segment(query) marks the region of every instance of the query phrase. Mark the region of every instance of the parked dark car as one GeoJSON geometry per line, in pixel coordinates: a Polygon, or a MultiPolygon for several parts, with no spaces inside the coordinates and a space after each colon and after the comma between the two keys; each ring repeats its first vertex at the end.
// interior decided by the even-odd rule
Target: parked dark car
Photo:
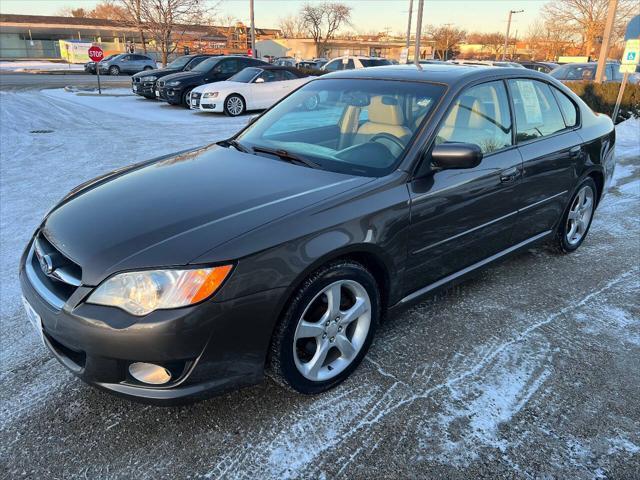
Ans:
{"type": "Polygon", "coordinates": [[[559,66],[558,64],[550,62],[528,61],[521,61],[517,63],[519,63],[523,66],[528,69],[535,70],[544,73],[548,73],[559,66]]]}
{"type": "Polygon", "coordinates": [[[224,56],[222,57],[210,58],[202,62],[190,71],[177,73],[166,76],[159,80],[156,85],[156,97],[172,104],[180,104],[189,109],[188,96],[192,89],[203,84],[226,80],[240,71],[247,67],[256,66],[265,66],[269,65],[267,62],[246,56],[224,56]]]}
{"type": "Polygon", "coordinates": [[[144,71],[149,71],[157,68],[157,64],[155,60],[146,55],[138,54],[121,54],[107,60],[102,60],[99,64],[100,74],[105,74],[116,76],[122,73],[133,74],[144,71]]]}
{"type": "Polygon", "coordinates": [[[525,69],[438,65],[424,65],[420,71],[412,65],[345,71],[314,79],[285,98],[231,139],[186,152],[169,155],[105,175],[77,187],[49,212],[27,245],[19,266],[25,308],[46,345],[65,366],[89,383],[123,396],[166,404],[260,381],[266,371],[279,383],[304,394],[323,392],[345,379],[363,359],[382,317],[509,255],[547,240],[560,252],[572,253],[584,242],[596,207],[608,188],[614,169],[614,127],[609,117],[595,114],[569,89],[548,75],[525,69]],[[303,104],[311,95],[321,99],[318,110],[308,111],[303,104]]]}
{"type": "Polygon", "coordinates": [[[141,72],[132,76],[132,92],[150,99],[156,99],[155,95],[156,83],[158,79],[175,73],[192,70],[196,66],[208,58],[221,56],[220,55],[200,54],[186,55],[180,56],[163,68],[141,72]]]}
{"type": "MultiPolygon", "coordinates": [[[[563,82],[580,81],[591,81],[595,79],[595,75],[597,68],[597,62],[590,62],[586,63],[572,63],[559,66],[550,72],[551,76],[563,82]]],[[[619,72],[620,63],[609,62],[606,64],[604,82],[621,82],[623,78],[623,74],[619,72]]],[[[640,78],[632,74],[629,78],[629,83],[639,83],[640,78]]]]}
{"type": "MultiPolygon", "coordinates": [[[[91,74],[96,74],[96,62],[92,61],[90,61],[84,64],[84,71],[91,74]]],[[[107,62],[117,56],[119,54],[113,54],[106,57],[101,60],[107,62]]]]}

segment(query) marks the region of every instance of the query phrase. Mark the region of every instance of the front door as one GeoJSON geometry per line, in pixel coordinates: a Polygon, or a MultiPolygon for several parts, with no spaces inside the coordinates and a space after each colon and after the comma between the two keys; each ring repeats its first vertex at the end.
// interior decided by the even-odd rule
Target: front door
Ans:
{"type": "Polygon", "coordinates": [[[437,134],[435,143],[453,142],[474,143],[483,151],[483,159],[476,168],[435,170],[413,181],[409,184],[411,203],[411,222],[405,291],[409,294],[506,249],[511,245],[513,228],[517,217],[518,205],[514,202],[520,182],[522,160],[519,151],[514,145],[509,102],[504,81],[495,81],[470,87],[457,98],[437,134]]]}

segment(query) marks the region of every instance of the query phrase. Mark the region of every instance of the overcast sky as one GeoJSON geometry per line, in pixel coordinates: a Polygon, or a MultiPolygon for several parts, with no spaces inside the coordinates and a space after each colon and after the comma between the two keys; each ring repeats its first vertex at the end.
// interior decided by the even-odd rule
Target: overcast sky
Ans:
{"type": "MultiPolygon", "coordinates": [[[[506,27],[507,16],[510,9],[517,10],[523,9],[526,11],[513,16],[512,34],[524,35],[529,25],[539,17],[540,10],[546,0],[425,0],[423,24],[438,24],[451,23],[471,31],[503,31],[506,27]]],[[[392,33],[406,31],[406,26],[409,0],[341,0],[353,8],[353,25],[359,32],[384,31],[387,27],[392,33]]],[[[99,1],[95,0],[0,0],[0,12],[6,13],[42,15],[56,15],[61,8],[68,6],[90,9],[99,1]]],[[[255,0],[255,13],[256,25],[262,27],[277,27],[279,18],[296,13],[304,2],[297,0],[255,0]]],[[[249,0],[223,0],[220,6],[220,15],[231,14],[248,23],[249,0]]],[[[414,0],[414,25],[418,1],[414,0]]]]}

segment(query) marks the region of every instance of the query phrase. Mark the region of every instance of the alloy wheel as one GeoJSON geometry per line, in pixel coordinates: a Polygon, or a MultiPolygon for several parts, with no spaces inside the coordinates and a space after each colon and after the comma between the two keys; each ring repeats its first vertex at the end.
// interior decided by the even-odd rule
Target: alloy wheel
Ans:
{"type": "Polygon", "coordinates": [[[592,189],[589,185],[585,185],[577,194],[572,204],[567,217],[566,232],[566,239],[569,245],[573,246],[579,243],[585,235],[590,223],[594,207],[594,193],[592,189]]]}
{"type": "Polygon", "coordinates": [[[233,116],[239,115],[243,112],[244,106],[243,102],[241,98],[237,96],[232,96],[227,99],[226,104],[227,109],[229,113],[233,116]]]}
{"type": "Polygon", "coordinates": [[[358,282],[351,280],[340,280],[329,285],[316,295],[307,306],[298,322],[294,337],[294,359],[297,370],[307,379],[318,382],[332,379],[346,369],[355,359],[365,343],[370,328],[372,311],[371,300],[365,288],[358,282]]]}

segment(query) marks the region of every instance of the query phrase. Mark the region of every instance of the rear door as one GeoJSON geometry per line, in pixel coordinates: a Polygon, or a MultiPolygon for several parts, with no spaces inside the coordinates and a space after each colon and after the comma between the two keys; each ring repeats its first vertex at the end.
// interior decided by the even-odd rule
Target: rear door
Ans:
{"type": "MultiPolygon", "coordinates": [[[[408,265],[405,287],[409,291],[415,291],[453,274],[509,247],[512,241],[512,232],[517,215],[517,205],[513,202],[519,184],[522,162],[519,151],[513,144],[512,122],[506,86],[503,81],[494,81],[469,87],[455,100],[436,136],[435,143],[456,142],[471,143],[480,146],[484,157],[478,167],[467,169],[436,170],[410,182],[411,214],[408,265]]],[[[423,161],[429,161],[428,153],[423,161]]]]}
{"type": "Polygon", "coordinates": [[[578,125],[577,108],[569,98],[557,88],[543,81],[524,78],[508,80],[508,83],[514,109],[518,149],[523,159],[523,177],[521,186],[518,192],[518,200],[520,211],[514,234],[514,242],[522,241],[543,232],[551,230],[559,219],[571,193],[570,190],[575,180],[575,166],[582,153],[581,145],[582,141],[576,130],[578,125]]]}

